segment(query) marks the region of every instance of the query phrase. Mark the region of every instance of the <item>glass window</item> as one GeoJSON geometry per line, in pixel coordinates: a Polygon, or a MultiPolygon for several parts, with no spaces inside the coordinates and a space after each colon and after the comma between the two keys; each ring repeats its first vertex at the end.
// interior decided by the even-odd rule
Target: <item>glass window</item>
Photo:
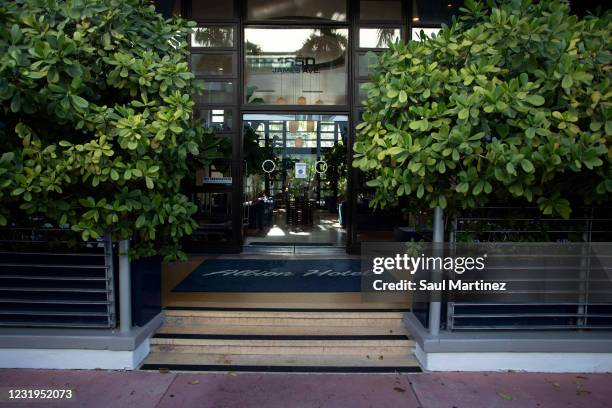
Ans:
{"type": "Polygon", "coordinates": [[[359,48],[388,48],[389,45],[400,39],[400,28],[359,28],[359,48]]]}
{"type": "Polygon", "coordinates": [[[232,110],[216,109],[199,109],[194,111],[194,118],[200,121],[205,128],[211,128],[217,131],[231,131],[233,126],[232,125],[232,110]]]}
{"type": "Polygon", "coordinates": [[[194,75],[233,75],[234,73],[233,54],[191,54],[191,69],[194,75]]]}
{"type": "Polygon", "coordinates": [[[412,3],[412,10],[411,12],[413,24],[419,24],[425,26],[439,26],[442,24],[450,24],[452,20],[452,16],[459,13],[459,8],[463,6],[463,1],[453,0],[414,0],[412,3]]]}
{"type": "Polygon", "coordinates": [[[426,37],[431,37],[437,35],[440,30],[439,28],[428,28],[414,27],[413,29],[412,27],[411,39],[414,40],[419,41],[425,38],[426,37]]]}
{"type": "Polygon", "coordinates": [[[191,47],[206,47],[211,48],[215,47],[230,48],[234,47],[234,28],[231,26],[211,26],[207,27],[196,27],[191,35],[191,47]]]}
{"type": "Polygon", "coordinates": [[[254,104],[283,105],[343,105],[347,103],[347,52],[348,30],[333,28],[271,28],[261,29],[247,28],[244,33],[247,44],[245,78],[245,103],[254,104]]]}
{"type": "Polygon", "coordinates": [[[376,62],[377,58],[376,54],[373,52],[369,52],[365,54],[358,55],[358,76],[363,77],[367,77],[374,73],[374,69],[369,67],[376,62]]]}
{"type": "Polygon", "coordinates": [[[182,0],[175,0],[173,6],[173,15],[176,16],[181,16],[182,10],[182,0]]]}
{"type": "Polygon", "coordinates": [[[234,2],[231,0],[191,0],[192,8],[192,19],[220,19],[225,18],[229,19],[234,17],[234,2]]]}
{"type": "Polygon", "coordinates": [[[376,20],[397,21],[401,21],[401,1],[397,0],[362,0],[360,3],[360,20],[376,20]]]}
{"type": "Polygon", "coordinates": [[[363,82],[359,82],[361,83],[358,83],[358,99],[357,104],[360,105],[364,105],[367,100],[368,94],[368,93],[366,90],[362,89],[363,82]]]}
{"type": "Polygon", "coordinates": [[[248,20],[285,20],[289,19],[298,20],[319,20],[346,21],[347,17],[346,0],[247,0],[247,16],[248,20]]]}
{"type": "Polygon", "coordinates": [[[234,103],[234,84],[230,81],[216,82],[218,81],[206,81],[204,85],[204,92],[196,97],[197,103],[204,104],[230,104],[234,103]]]}

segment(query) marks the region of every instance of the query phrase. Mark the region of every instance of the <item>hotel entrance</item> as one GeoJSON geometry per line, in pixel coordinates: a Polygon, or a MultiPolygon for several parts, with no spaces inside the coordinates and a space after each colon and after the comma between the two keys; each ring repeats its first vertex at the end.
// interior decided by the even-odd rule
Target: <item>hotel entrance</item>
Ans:
{"type": "Polygon", "coordinates": [[[393,0],[255,0],[233,1],[195,0],[183,3],[182,14],[198,23],[190,39],[189,61],[193,74],[204,81],[205,91],[196,101],[195,118],[219,137],[218,155],[201,164],[194,179],[185,181],[184,190],[197,206],[197,229],[182,245],[190,260],[165,265],[162,276],[162,300],[167,319],[156,340],[158,349],[148,358],[150,367],[172,366],[204,368],[225,365],[249,368],[265,366],[273,370],[334,371],[394,372],[419,370],[413,355],[414,343],[404,326],[403,315],[412,307],[410,298],[376,301],[361,296],[360,242],[398,239],[408,221],[400,210],[374,210],[370,205],[374,194],[365,184],[365,177],[351,166],[354,130],[363,113],[361,84],[369,80],[369,62],[396,40],[409,41],[412,30],[440,26],[432,12],[448,11],[448,2],[393,0]]]}
{"type": "Polygon", "coordinates": [[[288,114],[244,114],[243,119],[243,152],[245,159],[245,174],[244,190],[247,224],[245,230],[245,246],[265,247],[290,245],[320,247],[344,247],[346,243],[346,196],[347,174],[346,168],[348,115],[288,114]]]}
{"type": "Polygon", "coordinates": [[[199,0],[182,3],[181,14],[198,23],[190,38],[189,62],[192,72],[204,82],[205,91],[196,100],[195,117],[204,127],[212,129],[220,140],[217,156],[203,163],[192,180],[184,180],[184,190],[197,206],[197,229],[182,245],[188,254],[238,253],[258,247],[273,247],[278,245],[331,247],[358,255],[362,241],[404,240],[411,227],[410,208],[372,209],[373,190],[366,185],[364,175],[351,166],[355,127],[363,114],[362,101],[366,96],[360,85],[368,81],[371,61],[395,41],[415,39],[422,33],[429,35],[443,22],[448,22],[455,7],[445,3],[398,0],[335,0],[331,1],[257,0],[224,2],[199,0]]]}

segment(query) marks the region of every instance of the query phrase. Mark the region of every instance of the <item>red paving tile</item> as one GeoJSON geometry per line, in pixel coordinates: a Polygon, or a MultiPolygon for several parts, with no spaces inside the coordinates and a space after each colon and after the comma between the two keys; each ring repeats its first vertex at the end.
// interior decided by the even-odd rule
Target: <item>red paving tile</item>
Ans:
{"type": "Polygon", "coordinates": [[[607,408],[612,407],[612,374],[583,374],[507,373],[430,373],[425,375],[411,375],[412,386],[423,406],[427,408],[469,408],[480,407],[495,408],[499,407],[508,408],[549,408],[572,407],[607,408]]]}
{"type": "Polygon", "coordinates": [[[193,407],[236,407],[245,408],[252,407],[281,408],[318,407],[343,407],[358,408],[362,407],[393,408],[399,407],[408,408],[417,408],[418,404],[411,390],[406,376],[397,375],[367,374],[352,375],[334,374],[272,374],[238,373],[233,375],[221,374],[179,374],[164,397],[158,408],[193,407]]]}
{"type": "Polygon", "coordinates": [[[52,400],[10,403],[0,402],[0,407],[38,408],[71,407],[113,408],[132,407],[155,407],[175,377],[173,373],[166,374],[132,371],[134,372],[95,370],[58,370],[9,369],[0,371],[0,385],[3,395],[0,400],[5,402],[6,388],[18,387],[54,389],[74,389],[74,398],[70,400],[52,400]]]}
{"type": "Polygon", "coordinates": [[[271,374],[249,373],[173,373],[84,370],[0,370],[0,400],[4,399],[8,388],[69,388],[75,390],[74,400],[36,402],[0,403],[0,407],[77,407],[132,408],[235,407],[239,408],[258,407],[272,408],[329,407],[342,407],[463,408],[514,408],[581,407],[596,408],[612,406],[612,374],[478,373],[371,374],[271,374]]]}

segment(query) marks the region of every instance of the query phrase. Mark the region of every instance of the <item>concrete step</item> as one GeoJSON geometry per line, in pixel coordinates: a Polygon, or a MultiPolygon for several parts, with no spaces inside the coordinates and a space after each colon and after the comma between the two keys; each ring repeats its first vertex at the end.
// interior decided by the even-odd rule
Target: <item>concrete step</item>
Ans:
{"type": "Polygon", "coordinates": [[[205,327],[213,324],[220,325],[247,325],[252,326],[256,325],[271,326],[319,326],[385,327],[396,330],[403,326],[402,321],[403,314],[399,312],[321,312],[313,311],[303,312],[281,311],[233,311],[211,310],[167,310],[165,321],[168,326],[196,326],[205,327]]]}
{"type": "Polygon", "coordinates": [[[271,355],[267,354],[255,355],[209,354],[191,353],[153,352],[144,360],[141,370],[152,370],[167,369],[175,371],[202,371],[291,372],[411,372],[420,371],[420,367],[413,355],[397,355],[384,359],[377,356],[366,355],[362,356],[348,355],[331,356],[325,355],[271,355]]]}
{"type": "Polygon", "coordinates": [[[402,321],[403,313],[398,311],[350,311],[282,310],[168,309],[166,313],[166,322],[151,340],[151,353],[144,362],[143,369],[167,368],[174,370],[215,371],[256,371],[369,372],[418,371],[414,355],[415,342],[409,338],[402,321]]]}
{"type": "Polygon", "coordinates": [[[333,336],[331,335],[346,336],[385,335],[409,335],[404,326],[398,322],[389,327],[365,326],[276,326],[254,325],[235,325],[213,324],[193,326],[181,326],[163,325],[156,333],[163,333],[213,335],[268,335],[273,336],[278,335],[293,336],[308,335],[333,336]]]}
{"type": "Polygon", "coordinates": [[[151,339],[151,351],[156,352],[187,353],[218,354],[230,354],[234,355],[247,354],[260,354],[295,355],[305,354],[312,355],[349,355],[376,356],[413,354],[414,348],[414,342],[400,336],[393,338],[367,339],[352,338],[338,339],[326,339],[318,337],[314,339],[284,339],[280,336],[274,340],[269,339],[227,338],[159,338],[155,337],[151,339]]]}

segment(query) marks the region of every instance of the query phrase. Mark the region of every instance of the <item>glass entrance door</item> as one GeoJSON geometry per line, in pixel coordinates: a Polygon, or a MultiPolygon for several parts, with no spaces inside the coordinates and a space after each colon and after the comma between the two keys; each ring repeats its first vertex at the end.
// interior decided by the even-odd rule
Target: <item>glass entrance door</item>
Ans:
{"type": "Polygon", "coordinates": [[[348,119],[346,115],[279,114],[258,114],[243,115],[244,194],[245,216],[245,245],[259,245],[292,244],[342,246],[346,244],[346,227],[343,216],[346,196],[346,154],[348,119]]]}

